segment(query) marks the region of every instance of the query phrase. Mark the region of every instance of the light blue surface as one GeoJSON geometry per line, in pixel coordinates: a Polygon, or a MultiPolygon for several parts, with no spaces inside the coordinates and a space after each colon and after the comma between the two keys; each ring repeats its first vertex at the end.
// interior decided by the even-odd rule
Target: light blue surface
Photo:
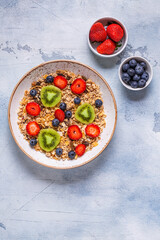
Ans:
{"type": "Polygon", "coordinates": [[[160,240],[160,235],[160,66],[159,62],[160,50],[160,2],[156,0],[101,0],[97,1],[73,0],[0,0],[0,85],[0,147],[1,151],[0,166],[0,240],[125,240],[160,240]],[[9,98],[16,83],[28,70],[44,61],[54,59],[73,59],[91,66],[104,76],[110,85],[116,97],[118,109],[118,120],[115,135],[107,148],[97,159],[85,166],[75,169],[62,171],[46,168],[35,163],[25,156],[16,145],[9,130],[7,118],[7,109],[9,98]],[[120,56],[111,60],[99,59],[92,54],[87,45],[86,36],[91,24],[97,19],[105,16],[113,16],[123,21],[128,29],[129,41],[127,48],[120,56]],[[139,55],[147,58],[153,66],[154,76],[152,83],[146,90],[135,93],[127,90],[120,84],[118,77],[118,66],[123,59],[133,55],[139,55]]]}

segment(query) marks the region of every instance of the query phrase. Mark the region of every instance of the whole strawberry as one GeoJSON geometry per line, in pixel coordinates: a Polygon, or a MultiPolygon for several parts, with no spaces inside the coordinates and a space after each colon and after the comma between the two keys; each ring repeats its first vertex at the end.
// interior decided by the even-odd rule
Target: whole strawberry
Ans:
{"type": "Polygon", "coordinates": [[[108,37],[112,39],[113,41],[118,42],[121,40],[124,34],[124,32],[121,26],[117,24],[110,24],[107,28],[107,33],[108,37]]]}
{"type": "Polygon", "coordinates": [[[98,53],[102,54],[106,54],[109,55],[113,53],[116,47],[116,45],[112,40],[108,39],[106,40],[97,47],[97,49],[98,53]]]}
{"type": "Polygon", "coordinates": [[[90,30],[89,37],[90,41],[92,42],[96,41],[97,42],[101,42],[105,40],[106,40],[106,38],[107,34],[105,29],[103,25],[101,24],[103,23],[98,22],[94,24],[93,24],[90,30]]]}

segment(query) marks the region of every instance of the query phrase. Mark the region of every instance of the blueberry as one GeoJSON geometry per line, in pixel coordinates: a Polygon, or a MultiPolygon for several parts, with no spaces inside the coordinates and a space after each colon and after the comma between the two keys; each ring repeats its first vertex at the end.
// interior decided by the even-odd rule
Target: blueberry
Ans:
{"type": "Polygon", "coordinates": [[[72,149],[69,153],[68,151],[68,156],[70,159],[74,159],[76,154],[75,153],[72,149]]]}
{"type": "Polygon", "coordinates": [[[35,89],[31,89],[30,91],[30,95],[33,97],[36,96],[37,92],[35,89]]]}
{"type": "Polygon", "coordinates": [[[135,66],[135,71],[137,75],[142,75],[144,71],[143,65],[142,67],[140,64],[137,64],[136,68],[135,66]]]}
{"type": "Polygon", "coordinates": [[[129,62],[130,67],[135,68],[137,64],[137,61],[135,59],[131,59],[129,62]]]}
{"type": "Polygon", "coordinates": [[[53,77],[54,76],[50,75],[46,77],[46,82],[48,83],[52,83],[53,81],[53,77]]]}
{"type": "Polygon", "coordinates": [[[122,68],[123,72],[126,72],[129,68],[130,67],[128,63],[124,64],[123,64],[122,68]]]}
{"type": "Polygon", "coordinates": [[[139,81],[140,80],[140,76],[136,74],[133,76],[133,80],[135,81],[139,81]]]}
{"type": "Polygon", "coordinates": [[[137,88],[138,86],[138,82],[136,81],[130,81],[130,86],[133,88],[137,88]]]}
{"type": "Polygon", "coordinates": [[[56,154],[57,156],[61,156],[63,152],[62,148],[57,148],[56,150],[56,154]]]}
{"type": "Polygon", "coordinates": [[[30,140],[30,146],[32,147],[36,145],[37,143],[37,139],[34,138],[30,140]]]}
{"type": "Polygon", "coordinates": [[[66,111],[66,103],[62,102],[61,104],[60,102],[60,109],[64,111],[65,109],[66,111]]]}
{"type": "Polygon", "coordinates": [[[65,113],[65,116],[67,119],[71,118],[72,114],[73,113],[69,110],[68,109],[65,113]]]}
{"type": "Polygon", "coordinates": [[[74,98],[74,103],[76,104],[80,104],[81,100],[79,97],[75,97],[77,98],[74,98]]]}
{"type": "Polygon", "coordinates": [[[127,84],[130,80],[131,79],[129,75],[127,74],[129,73],[123,73],[122,76],[122,80],[127,84]]]}
{"type": "Polygon", "coordinates": [[[98,98],[95,102],[96,107],[98,108],[102,106],[103,102],[99,99],[98,98]]]}
{"type": "Polygon", "coordinates": [[[149,74],[146,72],[144,72],[141,77],[143,79],[147,81],[149,78],[149,74]]]}
{"type": "Polygon", "coordinates": [[[58,119],[56,119],[56,118],[52,120],[52,125],[55,127],[57,127],[59,124],[60,123],[58,119]]]}
{"type": "Polygon", "coordinates": [[[147,66],[145,62],[140,62],[140,64],[145,70],[147,66]]]}
{"type": "Polygon", "coordinates": [[[142,88],[146,85],[146,81],[144,79],[140,79],[138,83],[138,87],[141,88],[142,88]]]}
{"type": "Polygon", "coordinates": [[[129,76],[133,77],[135,74],[135,70],[133,68],[129,68],[127,71],[127,72],[129,75],[129,76]]]}

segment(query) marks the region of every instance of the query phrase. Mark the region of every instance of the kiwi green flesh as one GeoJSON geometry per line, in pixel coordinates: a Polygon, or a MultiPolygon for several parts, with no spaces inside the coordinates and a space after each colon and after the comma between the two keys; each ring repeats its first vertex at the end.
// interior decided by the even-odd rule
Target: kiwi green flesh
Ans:
{"type": "Polygon", "coordinates": [[[49,152],[56,148],[57,146],[60,142],[60,137],[59,132],[58,134],[55,130],[51,129],[42,129],[39,134],[38,137],[38,141],[40,146],[44,151],[49,152]]]}
{"type": "Polygon", "coordinates": [[[94,121],[95,117],[95,113],[94,108],[90,105],[91,104],[85,103],[81,105],[77,108],[75,115],[75,118],[82,123],[87,124],[92,123],[94,121]]]}
{"type": "Polygon", "coordinates": [[[42,88],[41,93],[41,98],[42,104],[46,107],[53,107],[59,103],[61,99],[61,90],[58,88],[51,85],[47,86],[46,86],[42,88]]]}

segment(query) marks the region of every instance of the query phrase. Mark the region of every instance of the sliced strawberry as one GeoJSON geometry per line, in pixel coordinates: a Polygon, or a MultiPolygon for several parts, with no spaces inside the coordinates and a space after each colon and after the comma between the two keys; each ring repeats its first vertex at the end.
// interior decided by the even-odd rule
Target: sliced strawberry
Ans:
{"type": "Polygon", "coordinates": [[[29,135],[34,136],[38,135],[38,134],[40,130],[40,128],[37,122],[36,121],[33,121],[29,122],[26,126],[26,130],[29,135]]]}
{"type": "Polygon", "coordinates": [[[120,25],[116,24],[110,24],[107,28],[107,33],[108,37],[110,37],[113,41],[118,42],[121,40],[124,34],[124,31],[120,25]]]}
{"type": "Polygon", "coordinates": [[[26,109],[27,113],[33,116],[35,116],[39,115],[39,114],[41,110],[40,106],[38,106],[40,105],[35,102],[31,102],[26,105],[26,109]]]}
{"type": "Polygon", "coordinates": [[[116,45],[112,40],[108,39],[106,40],[97,47],[97,49],[98,53],[103,54],[108,54],[109,55],[113,53],[116,47],[116,45]]]}
{"type": "Polygon", "coordinates": [[[78,78],[74,80],[71,86],[71,91],[76,94],[80,94],[84,92],[86,89],[86,83],[83,79],[79,78],[78,78]]]}
{"type": "Polygon", "coordinates": [[[68,129],[68,135],[71,140],[78,140],[82,137],[82,133],[80,129],[77,125],[71,125],[68,129]]]}
{"type": "Polygon", "coordinates": [[[94,138],[99,136],[100,132],[100,130],[99,126],[98,126],[94,124],[91,124],[87,125],[87,127],[85,129],[86,134],[90,137],[94,138]]]}
{"type": "Polygon", "coordinates": [[[82,156],[85,152],[86,146],[83,144],[79,144],[75,149],[75,151],[78,156],[82,156]]]}
{"type": "Polygon", "coordinates": [[[67,79],[64,77],[60,75],[59,75],[55,77],[53,82],[55,86],[61,89],[64,89],[67,85],[67,79]]]}
{"type": "Polygon", "coordinates": [[[57,109],[55,112],[55,118],[57,118],[60,122],[64,122],[63,121],[65,117],[65,115],[64,111],[60,110],[62,109],[57,109]]]}
{"type": "Polygon", "coordinates": [[[103,25],[101,24],[103,23],[98,22],[94,24],[93,24],[90,30],[89,37],[91,42],[97,41],[98,42],[104,42],[102,41],[106,40],[107,34],[105,29],[103,25]]]}

